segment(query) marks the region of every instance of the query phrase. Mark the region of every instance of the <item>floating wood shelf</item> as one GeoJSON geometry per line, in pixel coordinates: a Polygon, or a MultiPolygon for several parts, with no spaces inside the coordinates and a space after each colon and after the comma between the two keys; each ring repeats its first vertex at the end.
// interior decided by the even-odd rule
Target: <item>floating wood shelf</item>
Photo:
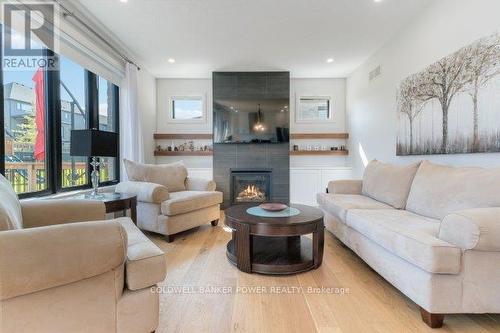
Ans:
{"type": "Polygon", "coordinates": [[[154,154],[156,156],[211,156],[213,155],[213,151],[155,151],[154,154]]]}
{"type": "Polygon", "coordinates": [[[295,156],[308,156],[306,155],[313,156],[345,156],[349,154],[348,150],[335,150],[337,151],[328,150],[324,151],[320,150],[310,150],[312,151],[304,150],[292,151],[294,150],[290,151],[290,155],[295,156]]]}
{"type": "Polygon", "coordinates": [[[213,134],[198,134],[194,133],[190,134],[167,134],[155,133],[154,135],[154,139],[202,139],[211,140],[213,136],[211,135],[213,134]]]}
{"type": "Polygon", "coordinates": [[[290,136],[291,139],[347,139],[349,138],[349,134],[347,133],[291,133],[290,136]]]}

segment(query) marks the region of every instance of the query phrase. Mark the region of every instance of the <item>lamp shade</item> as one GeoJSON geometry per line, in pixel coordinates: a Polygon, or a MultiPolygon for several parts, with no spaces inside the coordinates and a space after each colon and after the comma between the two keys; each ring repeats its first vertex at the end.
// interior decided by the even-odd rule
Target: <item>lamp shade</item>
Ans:
{"type": "Polygon", "coordinates": [[[117,157],[118,149],[118,134],[112,132],[102,131],[94,129],[87,129],[83,130],[71,130],[71,139],[70,156],[85,156],[89,157],[94,156],[117,157]]]}

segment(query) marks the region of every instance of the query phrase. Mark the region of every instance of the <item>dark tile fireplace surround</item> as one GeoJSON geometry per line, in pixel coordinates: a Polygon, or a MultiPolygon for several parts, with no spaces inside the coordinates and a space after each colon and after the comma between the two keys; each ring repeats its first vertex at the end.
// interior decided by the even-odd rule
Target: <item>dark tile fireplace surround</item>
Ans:
{"type": "MultiPolygon", "coordinates": [[[[282,144],[216,144],[214,147],[214,180],[216,181],[218,190],[223,192],[224,200],[223,207],[227,207],[233,204],[243,203],[245,201],[236,202],[235,197],[249,185],[257,186],[260,191],[266,191],[265,202],[279,202],[288,203],[289,199],[289,143],[282,144]]],[[[257,199],[250,202],[261,202],[257,199]]]]}
{"type": "MultiPolygon", "coordinates": [[[[281,118],[279,126],[276,122],[276,136],[267,142],[233,142],[219,142],[232,137],[227,134],[221,135],[224,131],[220,119],[227,119],[228,110],[223,107],[230,101],[245,101],[255,105],[260,110],[260,103],[266,104],[278,101],[279,105],[289,105],[290,87],[290,77],[288,72],[213,72],[213,90],[214,132],[213,171],[218,190],[223,192],[223,208],[236,204],[246,202],[278,202],[289,203],[289,171],[290,167],[288,134],[285,138],[278,133],[288,133],[289,127],[289,118],[281,118]]],[[[267,111],[263,106],[263,113],[267,111]]]]}

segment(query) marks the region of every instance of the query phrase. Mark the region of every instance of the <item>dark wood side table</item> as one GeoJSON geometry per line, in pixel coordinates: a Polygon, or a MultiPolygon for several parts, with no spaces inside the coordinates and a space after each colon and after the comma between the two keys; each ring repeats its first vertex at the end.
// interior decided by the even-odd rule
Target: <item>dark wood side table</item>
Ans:
{"type": "Polygon", "coordinates": [[[321,210],[310,206],[294,204],[290,206],[301,210],[299,215],[287,217],[260,217],[249,214],[245,211],[253,205],[233,205],[225,210],[225,224],[232,229],[232,240],[228,241],[226,254],[230,262],[237,266],[241,271],[249,273],[254,272],[264,274],[292,274],[318,268],[322,262],[324,243],[324,229],[323,214],[321,210]],[[312,234],[312,240],[305,235],[312,234]]]}
{"type": "Polygon", "coordinates": [[[130,216],[133,222],[137,225],[137,196],[135,195],[123,193],[105,192],[101,193],[100,192],[98,197],[93,197],[87,194],[78,194],[65,197],[63,198],[70,199],[76,199],[95,200],[102,201],[105,205],[106,213],[124,212],[128,209],[130,209],[130,216]]]}

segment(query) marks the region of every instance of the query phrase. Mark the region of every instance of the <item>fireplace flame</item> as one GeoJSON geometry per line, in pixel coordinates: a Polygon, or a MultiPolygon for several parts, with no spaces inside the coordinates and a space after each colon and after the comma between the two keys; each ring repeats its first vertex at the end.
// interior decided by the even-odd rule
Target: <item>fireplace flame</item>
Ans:
{"type": "Polygon", "coordinates": [[[265,193],[260,190],[257,186],[253,185],[247,185],[245,189],[238,194],[237,200],[240,201],[261,201],[265,200],[265,193]]]}

